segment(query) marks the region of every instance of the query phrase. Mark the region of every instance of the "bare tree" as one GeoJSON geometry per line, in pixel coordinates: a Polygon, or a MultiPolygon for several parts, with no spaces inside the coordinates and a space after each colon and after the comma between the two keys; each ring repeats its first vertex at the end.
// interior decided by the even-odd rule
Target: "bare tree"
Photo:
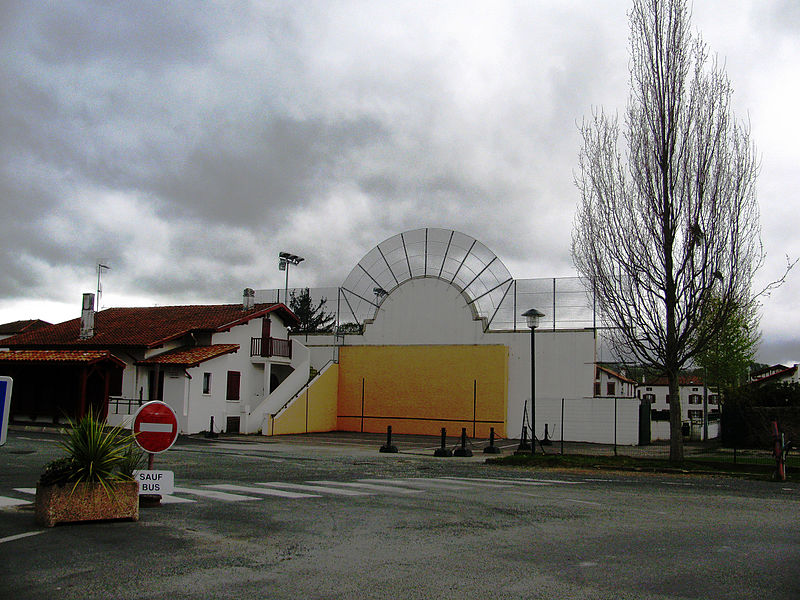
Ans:
{"type": "Polygon", "coordinates": [[[582,126],[583,145],[576,182],[582,196],[573,231],[572,252],[577,269],[592,282],[597,302],[613,344],[621,359],[635,361],[665,373],[670,383],[670,461],[683,461],[678,373],[703,350],[737,310],[753,305],[752,280],[764,257],[760,239],[759,211],[755,191],[758,164],[748,125],[735,120],[730,105],[732,88],[723,68],[708,53],[705,43],[690,31],[690,15],[685,0],[634,0],[630,15],[630,95],[622,133],[617,119],[597,110],[582,126]]]}

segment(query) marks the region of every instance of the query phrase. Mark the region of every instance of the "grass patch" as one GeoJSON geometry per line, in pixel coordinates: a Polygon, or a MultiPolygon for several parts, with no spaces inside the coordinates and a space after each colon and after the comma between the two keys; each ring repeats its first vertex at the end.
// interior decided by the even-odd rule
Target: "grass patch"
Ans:
{"type": "MultiPolygon", "coordinates": [[[[555,454],[513,455],[487,458],[486,463],[498,465],[541,468],[586,469],[601,469],[644,472],[685,473],[699,472],[738,476],[754,476],[759,479],[770,479],[775,470],[775,463],[755,462],[748,462],[738,459],[735,465],[729,457],[704,457],[700,459],[688,459],[678,466],[665,459],[645,458],[626,456],[568,455],[555,454]]],[[[788,468],[792,465],[787,463],[787,480],[795,479],[793,471],[788,468]]]]}

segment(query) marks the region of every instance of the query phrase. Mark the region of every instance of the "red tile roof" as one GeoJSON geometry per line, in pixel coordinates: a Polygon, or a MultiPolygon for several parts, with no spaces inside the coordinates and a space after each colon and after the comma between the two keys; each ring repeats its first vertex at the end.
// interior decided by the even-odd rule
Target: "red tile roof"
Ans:
{"type": "Polygon", "coordinates": [[[80,318],[75,319],[30,332],[23,333],[0,341],[0,346],[29,348],[42,347],[73,347],[104,348],[126,346],[153,348],[192,332],[219,332],[275,311],[291,323],[299,323],[298,317],[282,304],[256,304],[251,310],[244,310],[241,304],[221,305],[201,305],[117,308],[106,309],[95,314],[95,336],[86,340],[79,339],[80,327],[80,318]]]}
{"type": "MultiPolygon", "coordinates": [[[[696,375],[691,375],[681,374],[678,378],[678,382],[679,386],[703,386],[703,381],[701,377],[696,375]]],[[[651,380],[648,380],[640,385],[653,386],[668,386],[668,379],[665,375],[651,380]]]]}
{"type": "Polygon", "coordinates": [[[105,350],[10,350],[8,351],[0,351],[0,363],[84,363],[91,364],[108,360],[124,367],[125,363],[105,350]]]}
{"type": "Polygon", "coordinates": [[[27,331],[31,331],[51,325],[51,323],[37,319],[31,320],[21,320],[3,324],[0,324],[0,335],[13,335],[27,331]]]}
{"type": "Polygon", "coordinates": [[[614,377],[622,381],[634,384],[638,383],[637,382],[629,378],[602,365],[597,364],[597,368],[614,377]]]}
{"type": "Polygon", "coordinates": [[[137,365],[159,364],[166,365],[175,365],[187,367],[191,367],[196,366],[205,361],[230,353],[236,352],[241,347],[237,344],[216,344],[216,345],[193,347],[183,347],[146,359],[136,362],[137,365]]]}
{"type": "Polygon", "coordinates": [[[774,380],[779,380],[793,376],[799,367],[796,363],[794,366],[790,367],[783,365],[776,365],[760,371],[752,375],[751,384],[759,384],[774,380]]]}

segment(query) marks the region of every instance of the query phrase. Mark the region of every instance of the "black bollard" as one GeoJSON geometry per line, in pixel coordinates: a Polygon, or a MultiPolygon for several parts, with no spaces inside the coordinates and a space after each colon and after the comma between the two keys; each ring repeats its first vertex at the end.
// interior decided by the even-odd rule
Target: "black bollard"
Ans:
{"type": "Polygon", "coordinates": [[[436,457],[452,457],[452,451],[446,448],[446,428],[441,428],[441,443],[440,447],[435,450],[434,455],[436,457]]]}
{"type": "Polygon", "coordinates": [[[500,449],[494,445],[495,439],[495,432],[493,427],[491,427],[490,430],[489,446],[485,447],[483,450],[484,453],[489,454],[497,454],[502,453],[500,449]]]}
{"type": "Polygon", "coordinates": [[[381,446],[379,451],[383,453],[397,453],[398,451],[397,447],[392,444],[392,438],[391,440],[392,432],[392,427],[387,425],[387,440],[385,445],[381,446]]]}
{"type": "Polygon", "coordinates": [[[473,456],[472,451],[466,447],[466,440],[467,436],[466,432],[466,428],[462,428],[461,439],[461,443],[460,447],[456,448],[452,455],[459,457],[469,457],[473,456]]]}
{"type": "Polygon", "coordinates": [[[209,430],[206,435],[205,437],[208,438],[214,438],[218,437],[218,435],[214,430],[214,418],[213,414],[210,418],[210,423],[209,430]]]}
{"type": "Polygon", "coordinates": [[[531,445],[527,443],[527,426],[523,425],[521,436],[520,443],[517,449],[514,453],[515,455],[526,454],[531,454],[531,445]]]}
{"type": "Polygon", "coordinates": [[[544,446],[548,446],[552,445],[552,441],[549,437],[548,424],[545,424],[545,426],[544,439],[540,443],[544,446]]]}

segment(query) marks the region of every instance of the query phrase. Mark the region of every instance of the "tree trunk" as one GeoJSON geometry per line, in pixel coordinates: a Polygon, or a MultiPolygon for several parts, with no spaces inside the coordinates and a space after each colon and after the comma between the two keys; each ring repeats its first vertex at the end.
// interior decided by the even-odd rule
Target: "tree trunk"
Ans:
{"type": "Polygon", "coordinates": [[[681,464],[684,459],[684,449],[683,445],[681,403],[678,378],[677,372],[669,372],[668,378],[670,401],[670,452],[669,459],[672,464],[681,464]]]}

